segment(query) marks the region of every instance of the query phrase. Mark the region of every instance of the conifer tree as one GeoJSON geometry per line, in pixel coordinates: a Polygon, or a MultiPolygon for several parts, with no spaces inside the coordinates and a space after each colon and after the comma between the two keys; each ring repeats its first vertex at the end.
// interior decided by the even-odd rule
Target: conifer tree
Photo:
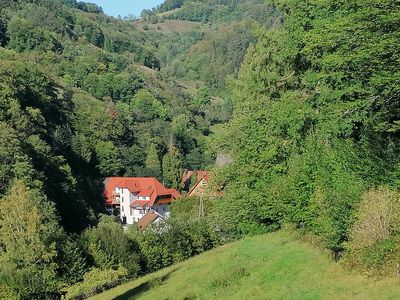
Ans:
{"type": "Polygon", "coordinates": [[[179,189],[180,185],[182,170],[182,165],[179,152],[175,147],[171,145],[169,151],[163,158],[163,177],[164,179],[166,184],[171,187],[177,189],[179,189]]]}
{"type": "Polygon", "coordinates": [[[161,166],[157,150],[155,145],[153,144],[151,144],[148,151],[147,158],[145,163],[146,167],[149,171],[150,174],[155,177],[159,178],[161,174],[161,166]]]}

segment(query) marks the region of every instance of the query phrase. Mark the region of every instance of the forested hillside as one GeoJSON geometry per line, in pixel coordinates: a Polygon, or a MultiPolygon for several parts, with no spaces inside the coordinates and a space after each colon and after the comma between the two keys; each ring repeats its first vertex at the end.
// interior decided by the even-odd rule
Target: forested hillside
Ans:
{"type": "Polygon", "coordinates": [[[70,0],[0,0],[0,299],[57,299],[66,291],[69,299],[80,299],[127,280],[159,269],[248,234],[257,234],[289,227],[305,234],[351,268],[374,274],[394,276],[398,273],[400,226],[400,138],[400,60],[398,46],[400,38],[400,3],[393,0],[304,1],[286,0],[167,0],[155,9],[143,11],[141,19],[109,17],[95,4],[70,0]],[[155,176],[171,187],[179,189],[182,169],[212,169],[217,155],[223,155],[231,164],[214,169],[213,188],[217,199],[181,199],[173,204],[171,218],[162,229],[139,231],[134,225],[124,231],[112,216],[104,216],[103,179],[109,176],[155,176]]]}
{"type": "Polygon", "coordinates": [[[249,48],[237,79],[231,83],[234,108],[233,118],[227,126],[219,126],[214,142],[215,147],[229,151],[234,159],[233,163],[219,172],[217,186],[225,187],[225,196],[219,203],[217,219],[241,234],[269,231],[289,225],[309,234],[315,235],[326,248],[332,251],[336,260],[344,255],[349,266],[363,268],[366,272],[396,275],[396,262],[400,255],[399,232],[399,191],[399,106],[400,84],[398,40],[400,36],[400,5],[398,1],[385,0],[319,1],[290,1],[275,1],[285,18],[283,25],[269,30],[258,30],[258,42],[249,48]]]}
{"type": "MultiPolygon", "coordinates": [[[[57,207],[63,226],[70,231],[78,231],[85,227],[101,205],[99,197],[100,179],[109,176],[156,176],[177,187],[166,174],[180,173],[181,168],[198,169],[213,165],[213,156],[205,146],[205,138],[210,132],[210,126],[230,120],[231,110],[230,97],[222,96],[227,75],[236,74],[249,43],[256,40],[248,24],[255,21],[250,17],[235,23],[233,17],[226,21],[216,16],[205,33],[194,29],[189,32],[174,32],[167,34],[152,29],[142,30],[147,21],[145,17],[140,27],[133,21],[124,21],[106,16],[98,6],[81,2],[67,1],[10,1],[1,5],[1,45],[2,107],[3,137],[10,136],[15,142],[4,146],[4,168],[0,190],[5,193],[13,179],[30,174],[30,183],[34,182],[57,207]],[[162,159],[173,159],[176,167],[172,170],[162,170],[162,159]],[[19,170],[21,163],[25,169],[19,170]],[[231,52],[233,57],[226,59],[231,52]]],[[[236,11],[232,3],[231,10],[242,16],[248,12],[242,8],[236,11]]],[[[265,12],[265,17],[272,17],[273,9],[265,12]]]]}
{"type": "Polygon", "coordinates": [[[188,1],[182,8],[181,15],[166,3],[149,14],[144,11],[142,20],[114,18],[105,15],[98,5],[72,0],[0,1],[0,266],[0,298],[38,299],[56,297],[62,289],[79,282],[91,287],[106,278],[106,284],[155,270],[210,248],[219,243],[219,238],[211,231],[211,225],[196,222],[197,233],[191,233],[191,224],[174,228],[180,234],[157,237],[134,234],[127,236],[113,219],[103,217],[99,223],[99,214],[104,213],[103,180],[109,176],[155,176],[171,187],[179,188],[183,168],[203,169],[212,167],[216,154],[208,149],[207,140],[213,126],[230,121],[232,110],[230,95],[226,91],[226,78],[236,76],[249,44],[258,40],[251,29],[255,26],[272,26],[277,15],[275,9],[258,1],[227,1],[223,4],[188,1]],[[195,17],[188,16],[186,5],[199,7],[195,17]],[[209,14],[217,6],[229,13],[209,14]],[[176,238],[186,240],[179,249],[176,238]]]}

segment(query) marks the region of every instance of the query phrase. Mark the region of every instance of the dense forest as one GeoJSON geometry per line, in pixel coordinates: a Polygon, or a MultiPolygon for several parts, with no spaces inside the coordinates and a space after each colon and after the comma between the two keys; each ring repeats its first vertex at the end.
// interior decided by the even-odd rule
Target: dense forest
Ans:
{"type": "MultiPolygon", "coordinates": [[[[232,114],[231,98],[226,92],[225,80],[229,76],[236,77],[249,44],[257,39],[251,28],[263,20],[267,20],[266,26],[271,26],[277,12],[271,5],[254,15],[247,10],[245,4],[263,6],[262,1],[227,2],[223,5],[230,12],[210,19],[200,7],[196,14],[204,15],[202,21],[190,20],[184,15],[168,19],[158,15],[168,9],[159,7],[148,17],[137,20],[108,17],[96,4],[66,0],[20,1],[0,1],[0,200],[0,298],[32,299],[55,298],[68,289],[68,298],[78,298],[99,286],[113,284],[157,269],[206,250],[222,242],[210,223],[199,220],[186,224],[193,208],[179,205],[167,235],[133,232],[126,235],[114,218],[104,216],[103,181],[107,176],[155,176],[171,187],[179,188],[183,168],[202,169],[212,167],[216,154],[209,149],[207,140],[214,125],[228,122],[232,114]],[[227,59],[228,52],[235,59],[227,59]]],[[[211,10],[218,3],[206,3],[211,10]]]]}
{"type": "Polygon", "coordinates": [[[399,134],[400,58],[397,44],[400,36],[400,5],[398,1],[383,0],[321,1],[290,1],[276,1],[277,8],[285,15],[284,23],[269,30],[257,30],[258,42],[250,46],[237,79],[231,82],[231,92],[234,110],[232,119],[228,125],[218,125],[217,134],[213,137],[215,148],[229,150],[234,159],[233,163],[219,172],[217,186],[225,187],[225,197],[219,202],[218,219],[241,234],[257,233],[288,227],[316,236],[322,245],[331,251],[336,259],[342,258],[349,266],[360,268],[368,272],[395,275],[396,263],[400,255],[399,199],[399,134]]]}
{"type": "Polygon", "coordinates": [[[400,3],[393,0],[306,1],[284,0],[167,0],[155,9],[143,11],[140,19],[109,17],[95,4],[70,0],[0,0],[0,266],[0,299],[57,299],[66,291],[68,298],[79,299],[126,280],[164,267],[245,235],[290,228],[312,237],[350,268],[381,275],[395,275],[400,252],[399,132],[400,62],[398,43],[400,36],[400,3]],[[194,169],[214,169],[213,188],[218,191],[219,199],[205,200],[205,213],[197,218],[197,200],[183,198],[175,203],[166,229],[140,231],[132,227],[126,231],[110,216],[103,215],[102,181],[106,176],[153,176],[178,189],[183,168],[194,169]],[[228,166],[214,167],[216,155],[230,156],[232,162],[228,166]]]}

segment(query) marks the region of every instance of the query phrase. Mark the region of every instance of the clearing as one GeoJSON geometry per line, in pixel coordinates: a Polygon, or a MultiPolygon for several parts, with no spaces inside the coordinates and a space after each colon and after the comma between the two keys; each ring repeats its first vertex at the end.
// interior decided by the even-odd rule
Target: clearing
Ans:
{"type": "Polygon", "coordinates": [[[342,268],[340,264],[333,262],[321,251],[307,244],[296,239],[293,235],[283,232],[278,232],[265,235],[245,238],[237,242],[217,248],[186,261],[153,273],[90,298],[91,300],[112,299],[124,300],[129,299],[400,299],[400,282],[397,278],[379,280],[349,273],[342,268]]]}

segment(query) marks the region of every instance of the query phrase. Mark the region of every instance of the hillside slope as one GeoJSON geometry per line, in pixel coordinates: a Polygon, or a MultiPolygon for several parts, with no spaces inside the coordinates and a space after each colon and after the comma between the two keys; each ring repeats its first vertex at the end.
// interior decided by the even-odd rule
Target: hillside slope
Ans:
{"type": "Polygon", "coordinates": [[[362,276],[347,273],[340,265],[331,261],[319,250],[297,240],[293,236],[283,232],[249,238],[227,245],[198,256],[192,259],[149,275],[91,298],[92,300],[115,299],[351,299],[397,299],[400,292],[400,288],[396,279],[376,280],[368,279],[362,276]]]}

